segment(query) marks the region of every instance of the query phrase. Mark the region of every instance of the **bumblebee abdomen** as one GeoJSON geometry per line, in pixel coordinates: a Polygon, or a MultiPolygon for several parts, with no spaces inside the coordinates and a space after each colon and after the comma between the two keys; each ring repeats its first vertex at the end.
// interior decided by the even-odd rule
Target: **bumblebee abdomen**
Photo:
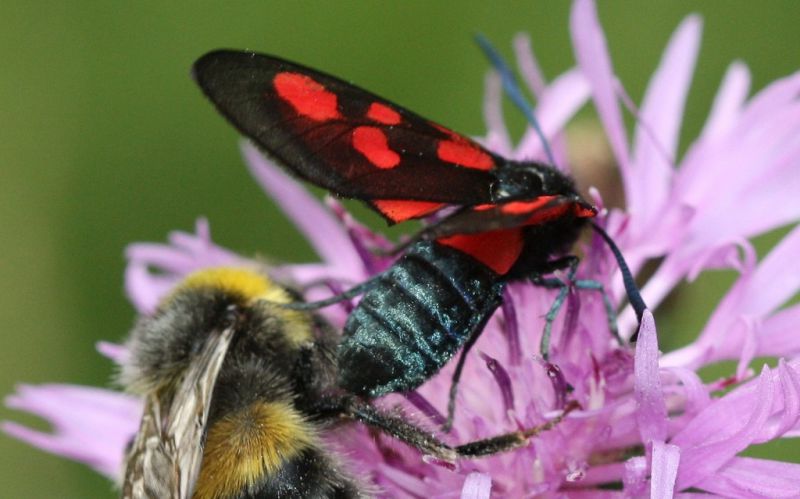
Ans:
{"type": "Polygon", "coordinates": [[[344,329],[345,335],[337,353],[340,372],[340,384],[345,390],[374,397],[397,391],[408,391],[418,386],[437,372],[467,340],[476,328],[483,325],[499,304],[504,283],[497,274],[462,252],[431,242],[422,242],[414,245],[365,295],[349,317],[344,329]]]}
{"type": "Polygon", "coordinates": [[[357,486],[319,445],[316,429],[293,405],[290,399],[282,401],[260,400],[224,416],[211,424],[207,435],[202,466],[195,490],[194,499],[302,498],[345,498],[359,497],[357,486]]]}

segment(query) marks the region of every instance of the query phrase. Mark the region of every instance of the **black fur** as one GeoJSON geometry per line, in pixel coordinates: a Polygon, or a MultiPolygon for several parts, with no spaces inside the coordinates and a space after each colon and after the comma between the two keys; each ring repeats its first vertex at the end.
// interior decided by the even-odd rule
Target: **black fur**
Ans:
{"type": "Polygon", "coordinates": [[[287,312],[264,300],[248,304],[243,296],[211,287],[181,288],[166,300],[153,316],[140,318],[127,342],[132,356],[123,371],[122,382],[136,391],[167,390],[174,388],[196,353],[201,349],[211,333],[231,326],[235,328],[234,336],[213,390],[206,429],[213,428],[218,421],[258,402],[279,402],[292,407],[305,419],[312,430],[311,441],[316,443],[293,459],[287,460],[278,472],[271,474],[266,472],[251,490],[243,490],[230,498],[291,498],[348,499],[366,496],[361,485],[339,465],[337,459],[323,448],[316,437],[316,432],[341,419],[333,414],[320,415],[315,408],[318,402],[334,389],[336,381],[333,350],[337,338],[334,331],[316,317],[309,322],[311,340],[299,346],[290,340],[287,333],[287,312]]]}

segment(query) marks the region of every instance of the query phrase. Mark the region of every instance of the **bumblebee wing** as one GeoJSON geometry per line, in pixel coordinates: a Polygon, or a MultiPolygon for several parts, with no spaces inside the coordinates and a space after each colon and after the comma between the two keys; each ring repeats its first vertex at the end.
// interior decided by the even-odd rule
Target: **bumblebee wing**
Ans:
{"type": "Polygon", "coordinates": [[[179,488],[181,499],[191,497],[202,464],[203,452],[203,439],[214,387],[233,335],[233,328],[228,328],[209,339],[199,357],[191,366],[172,403],[167,433],[175,443],[177,469],[180,477],[179,488]]]}
{"type": "Polygon", "coordinates": [[[233,335],[233,329],[229,328],[210,336],[203,349],[193,361],[176,390],[158,395],[152,393],[147,397],[140,427],[128,456],[122,490],[123,499],[150,499],[161,498],[190,499],[203,459],[203,438],[215,383],[233,335]]]}
{"type": "Polygon", "coordinates": [[[161,430],[162,419],[161,414],[161,404],[157,396],[151,394],[146,397],[144,409],[139,429],[131,445],[126,461],[126,467],[121,496],[124,499],[137,499],[161,497],[178,498],[178,492],[172,458],[176,453],[172,442],[165,440],[161,430]]]}

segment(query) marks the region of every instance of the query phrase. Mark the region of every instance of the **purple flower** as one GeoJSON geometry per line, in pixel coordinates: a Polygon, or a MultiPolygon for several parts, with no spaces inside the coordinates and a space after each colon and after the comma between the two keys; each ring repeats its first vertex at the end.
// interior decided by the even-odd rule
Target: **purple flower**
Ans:
{"type": "MultiPolygon", "coordinates": [[[[800,288],[800,228],[794,228],[759,263],[748,239],[800,219],[800,73],[778,80],[748,99],[749,73],[743,62],[731,64],[700,135],[679,159],[678,140],[685,101],[699,46],[701,19],[691,15],[676,30],[639,106],[631,102],[615,75],[592,1],[576,0],[570,22],[578,66],[547,84],[539,69],[526,37],[514,43],[523,80],[538,99],[537,115],[561,165],[567,165],[562,128],[591,97],[598,112],[622,177],[627,209],[607,209],[600,221],[620,246],[635,272],[653,258],[662,262],[643,287],[644,298],[653,310],[676,285],[709,269],[730,268],[740,274],[693,343],[663,355],[659,352],[654,317],[646,311],[635,350],[617,344],[609,333],[602,300],[592,292],[572,293],[555,327],[549,364],[538,356],[544,314],[552,303],[554,293],[522,283],[509,285],[502,309],[491,319],[464,368],[454,431],[445,439],[457,443],[538,425],[560,413],[569,399],[582,406],[557,427],[534,438],[524,449],[483,459],[461,461],[455,469],[433,463],[388,437],[374,437],[355,424],[336,434],[330,443],[345,454],[352,467],[391,497],[526,497],[560,494],[567,497],[664,497],[700,491],[723,497],[800,497],[800,465],[739,456],[746,447],[776,439],[800,436],[800,304],[787,304],[800,288]],[[725,380],[706,383],[697,375],[698,368],[723,360],[736,360],[739,367],[725,380]],[[756,356],[777,358],[777,365],[752,372],[749,367],[756,356]],[[623,106],[637,117],[631,141],[622,119],[623,106]]],[[[391,247],[388,241],[357,223],[339,204],[329,198],[324,206],[249,145],[243,145],[245,159],[255,177],[307,237],[321,258],[319,263],[280,266],[273,271],[279,278],[302,284],[325,280],[330,286],[313,288],[308,299],[320,299],[385,269],[392,261],[373,250],[391,247]]],[[[139,422],[140,403],[128,396],[95,388],[48,385],[20,387],[6,405],[42,416],[53,423],[53,433],[40,433],[6,421],[3,430],[38,447],[86,463],[111,478],[118,478],[124,447],[139,422]]],[[[134,244],[128,249],[127,292],[140,313],[150,313],[163,295],[186,274],[202,267],[247,263],[246,259],[212,243],[207,222],[200,220],[195,234],[173,233],[168,244],[134,244]]],[[[486,119],[489,131],[482,141],[495,151],[513,158],[544,159],[541,145],[531,131],[514,147],[502,121],[500,81],[492,74],[487,79],[486,119]]],[[[453,365],[411,394],[389,396],[378,402],[385,406],[402,405],[414,419],[435,428],[444,412],[453,365]]],[[[603,283],[615,304],[624,299],[615,261],[596,237],[586,243],[578,277],[603,283]]],[[[348,309],[336,305],[322,311],[336,326],[343,325],[348,309]]],[[[635,318],[629,309],[619,319],[620,332],[628,338],[634,331],[635,318]]],[[[104,343],[101,352],[124,363],[125,351],[104,343]]]]}

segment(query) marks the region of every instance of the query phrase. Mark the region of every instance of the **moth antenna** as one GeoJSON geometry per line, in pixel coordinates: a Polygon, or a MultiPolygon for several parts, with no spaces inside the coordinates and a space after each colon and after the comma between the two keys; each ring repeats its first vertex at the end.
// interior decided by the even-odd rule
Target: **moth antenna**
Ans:
{"type": "Polygon", "coordinates": [[[538,136],[541,142],[548,160],[553,165],[557,165],[550,146],[537,119],[534,114],[532,106],[524,96],[521,91],[513,72],[493,45],[481,33],[474,36],[476,41],[494,68],[500,75],[504,90],[506,94],[517,108],[521,111],[538,136]]]}
{"type": "MultiPolygon", "coordinates": [[[[533,108],[522,93],[513,72],[493,45],[483,35],[479,34],[474,37],[477,43],[489,60],[492,65],[499,74],[506,94],[517,108],[521,111],[538,136],[543,146],[546,155],[551,164],[556,164],[552,151],[540,125],[533,112],[533,108]]],[[[622,275],[627,296],[640,323],[644,311],[647,307],[634,280],[633,276],[620,250],[604,229],[592,222],[593,229],[598,232],[612,252],[617,262],[622,275]]],[[[635,341],[638,331],[631,337],[631,341],[635,341]]]]}
{"type": "MultiPolygon", "coordinates": [[[[605,231],[602,227],[593,222],[590,224],[594,230],[600,235],[612,252],[617,262],[619,268],[622,274],[623,282],[627,296],[637,316],[637,320],[641,323],[643,313],[647,307],[634,280],[633,276],[621,252],[611,237],[605,231]]],[[[636,341],[638,331],[631,337],[631,341],[636,341]]]]}

